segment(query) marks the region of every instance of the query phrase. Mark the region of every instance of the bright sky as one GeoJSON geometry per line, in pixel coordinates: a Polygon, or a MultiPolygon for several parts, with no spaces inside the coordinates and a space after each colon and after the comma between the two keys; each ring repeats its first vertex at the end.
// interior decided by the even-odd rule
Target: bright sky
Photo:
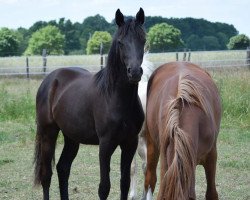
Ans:
{"type": "Polygon", "coordinates": [[[43,20],[41,21],[57,20],[63,17],[69,19],[73,22],[82,22],[86,17],[98,14],[102,15],[109,23],[113,19],[117,8],[120,8],[124,15],[135,15],[141,6],[143,8],[147,16],[160,16],[170,18],[170,17],[179,18],[189,17],[198,18],[203,18],[213,22],[221,22],[231,24],[233,24],[238,31],[247,35],[250,36],[250,0],[0,0],[0,27],[18,28],[20,26],[28,28],[37,21],[43,20]]]}

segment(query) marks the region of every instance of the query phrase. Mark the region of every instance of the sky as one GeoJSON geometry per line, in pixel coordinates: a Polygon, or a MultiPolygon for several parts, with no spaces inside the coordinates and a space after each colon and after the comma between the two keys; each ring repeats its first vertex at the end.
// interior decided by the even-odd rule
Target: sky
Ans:
{"type": "Polygon", "coordinates": [[[111,22],[115,15],[116,10],[119,8],[124,15],[128,15],[135,16],[141,6],[144,10],[146,16],[157,16],[179,18],[191,17],[196,18],[202,18],[212,22],[220,22],[234,25],[234,27],[238,30],[240,34],[247,34],[250,38],[250,0],[172,0],[0,0],[0,27],[6,27],[15,29],[19,27],[23,27],[28,28],[38,21],[43,21],[58,20],[63,17],[69,19],[73,22],[82,22],[85,18],[99,14],[104,17],[109,22],[111,22]]]}

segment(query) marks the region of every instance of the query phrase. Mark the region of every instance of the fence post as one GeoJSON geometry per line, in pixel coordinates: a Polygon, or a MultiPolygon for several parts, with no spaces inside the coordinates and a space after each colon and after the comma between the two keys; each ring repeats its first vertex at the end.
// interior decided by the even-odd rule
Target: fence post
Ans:
{"type": "Polygon", "coordinates": [[[28,80],[29,78],[29,60],[27,56],[26,58],[26,76],[28,80]]]}
{"type": "Polygon", "coordinates": [[[100,46],[100,56],[101,56],[100,60],[101,58],[100,63],[100,68],[103,69],[104,64],[103,51],[103,43],[101,43],[100,46]]]}
{"type": "Polygon", "coordinates": [[[178,52],[176,52],[176,61],[178,61],[178,52]]]}
{"type": "Polygon", "coordinates": [[[46,49],[43,49],[42,53],[43,61],[43,71],[45,76],[46,72],[46,68],[47,62],[47,57],[46,59],[47,54],[46,49]]]}
{"type": "Polygon", "coordinates": [[[188,61],[190,61],[191,57],[191,49],[189,49],[188,54],[188,61]]]}
{"type": "Polygon", "coordinates": [[[186,50],[183,55],[183,61],[186,61],[186,50]]]}
{"type": "Polygon", "coordinates": [[[250,70],[250,47],[247,47],[247,52],[246,50],[247,54],[246,59],[246,63],[250,70]]]}
{"type": "Polygon", "coordinates": [[[104,66],[107,66],[108,58],[107,54],[105,57],[104,55],[104,66]]]}

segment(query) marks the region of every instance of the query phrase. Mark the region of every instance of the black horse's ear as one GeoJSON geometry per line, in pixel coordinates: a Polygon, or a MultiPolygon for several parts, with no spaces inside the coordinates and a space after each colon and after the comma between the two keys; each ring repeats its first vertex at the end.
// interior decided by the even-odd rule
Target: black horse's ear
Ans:
{"type": "Polygon", "coordinates": [[[116,12],[115,19],[116,23],[118,26],[122,26],[125,22],[124,21],[124,17],[119,8],[116,12]]]}
{"type": "Polygon", "coordinates": [[[136,21],[140,23],[142,26],[144,24],[145,18],[144,10],[141,8],[140,9],[136,15],[136,21]]]}

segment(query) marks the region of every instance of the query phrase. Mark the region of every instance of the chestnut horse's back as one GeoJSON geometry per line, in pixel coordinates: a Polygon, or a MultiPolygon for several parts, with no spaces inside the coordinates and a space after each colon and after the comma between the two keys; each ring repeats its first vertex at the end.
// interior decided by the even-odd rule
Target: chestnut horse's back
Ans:
{"type": "Polygon", "coordinates": [[[145,190],[149,186],[154,190],[156,179],[155,169],[157,164],[159,155],[161,160],[161,179],[158,199],[195,199],[195,165],[202,164],[205,168],[208,182],[207,199],[217,199],[217,194],[214,181],[216,161],[216,141],[219,129],[221,114],[221,108],[219,94],[216,86],[209,74],[204,70],[194,64],[186,62],[172,62],[159,67],[151,76],[148,84],[147,95],[147,107],[146,122],[148,154],[148,158],[147,172],[145,182],[145,190]],[[211,160],[210,164],[207,160],[211,160]]]}

